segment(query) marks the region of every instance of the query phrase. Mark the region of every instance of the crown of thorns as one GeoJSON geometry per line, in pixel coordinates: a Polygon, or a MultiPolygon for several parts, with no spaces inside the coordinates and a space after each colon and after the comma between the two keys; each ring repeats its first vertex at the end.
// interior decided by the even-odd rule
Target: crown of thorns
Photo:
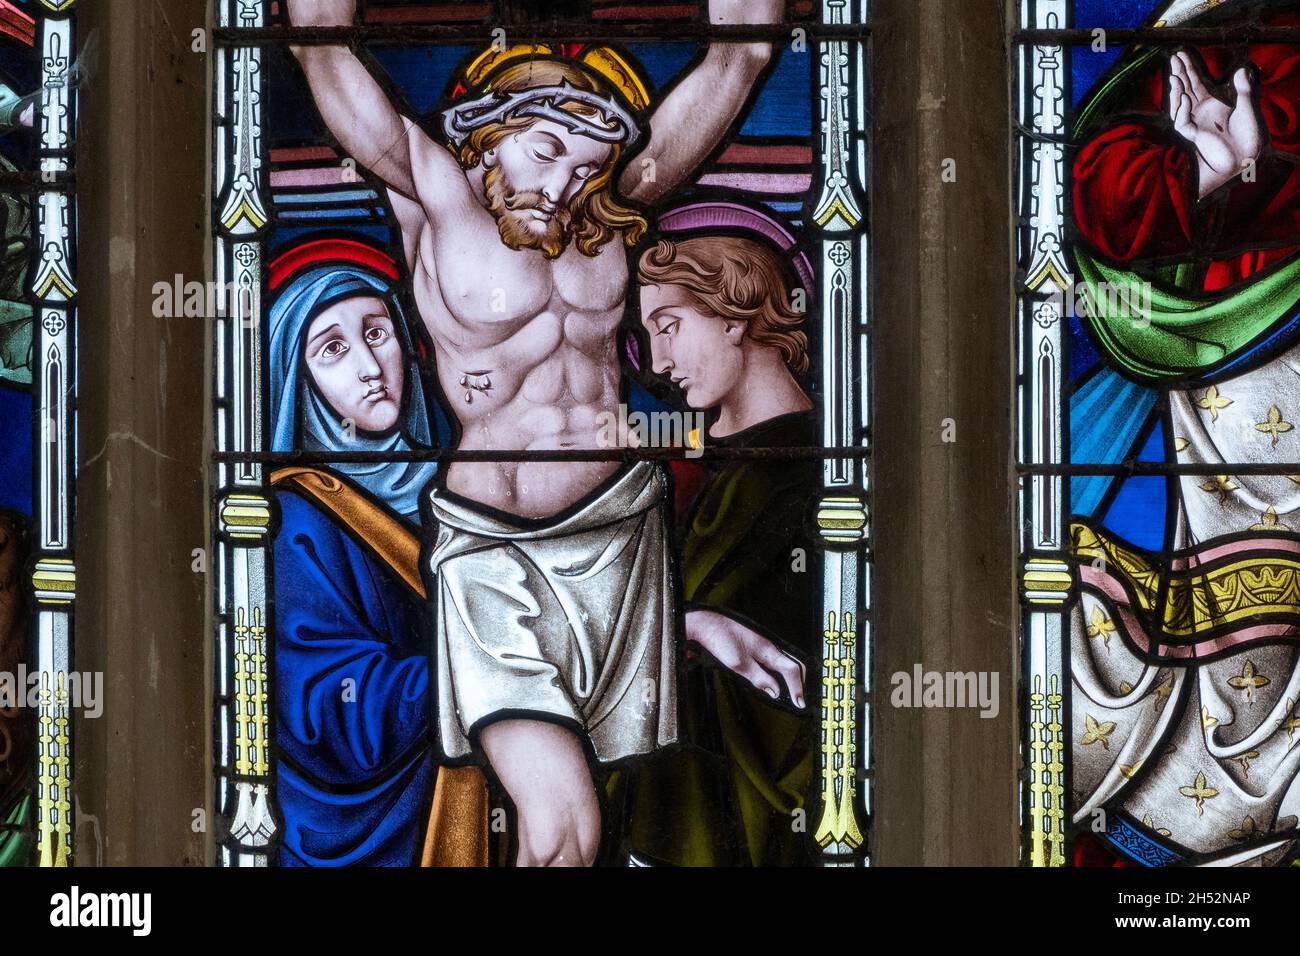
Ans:
{"type": "Polygon", "coordinates": [[[490,124],[502,122],[509,116],[530,116],[552,121],[565,127],[571,132],[609,143],[620,143],[629,147],[638,140],[641,134],[634,117],[613,98],[594,92],[577,89],[566,81],[559,85],[539,87],[513,93],[490,92],[479,98],[459,104],[445,111],[443,115],[443,131],[455,146],[460,147],[475,130],[490,124]],[[604,122],[562,109],[559,105],[567,102],[577,103],[597,109],[604,122]]]}

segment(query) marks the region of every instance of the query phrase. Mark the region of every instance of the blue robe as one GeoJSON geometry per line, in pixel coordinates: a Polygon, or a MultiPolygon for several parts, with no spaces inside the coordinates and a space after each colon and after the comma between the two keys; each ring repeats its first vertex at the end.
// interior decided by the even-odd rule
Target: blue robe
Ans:
{"type": "Polygon", "coordinates": [[[294,491],[278,491],[281,526],[274,545],[275,649],[273,677],[276,697],[277,795],[285,825],[279,863],[286,866],[405,866],[417,864],[430,805],[434,769],[427,633],[420,603],[388,567],[353,540],[334,517],[294,491]]]}

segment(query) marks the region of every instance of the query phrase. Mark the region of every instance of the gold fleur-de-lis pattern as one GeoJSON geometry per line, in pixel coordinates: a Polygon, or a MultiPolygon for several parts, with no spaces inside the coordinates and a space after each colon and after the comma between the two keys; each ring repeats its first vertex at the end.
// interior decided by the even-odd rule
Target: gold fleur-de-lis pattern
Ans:
{"type": "MultiPolygon", "coordinates": [[[[1248,647],[1218,660],[1169,664],[1145,672],[1130,669],[1137,654],[1128,641],[1112,641],[1110,653],[1103,653],[1102,629],[1088,630],[1099,601],[1095,592],[1086,591],[1073,613],[1071,645],[1075,653],[1088,652],[1096,669],[1087,680],[1076,676],[1073,746],[1076,806],[1112,807],[1132,815],[1154,839],[1169,839],[1195,853],[1251,853],[1284,827],[1277,814],[1275,794],[1288,783],[1278,774],[1291,734],[1300,747],[1300,677],[1292,673],[1296,652],[1281,646],[1248,647]]],[[[1119,611],[1103,605],[1104,612],[1118,624],[1119,611]]]]}
{"type": "Polygon", "coordinates": [[[1249,751],[1233,759],[1241,765],[1244,778],[1249,780],[1250,770],[1250,762],[1255,759],[1259,758],[1260,754],[1259,750],[1249,750],[1249,751]]]}
{"type": "Polygon", "coordinates": [[[1233,400],[1225,395],[1221,394],[1217,386],[1210,386],[1196,404],[1201,408],[1209,411],[1212,424],[1217,423],[1220,412],[1234,404],[1233,400]]]}
{"type": "Polygon", "coordinates": [[[1177,463],[1198,465],[1204,471],[1183,476],[1180,483],[1188,533],[1185,540],[1204,541],[1217,536],[1245,532],[1282,535],[1300,533],[1300,475],[1293,468],[1265,474],[1232,471],[1237,463],[1281,465],[1300,461],[1300,410],[1294,397],[1299,392],[1296,371],[1299,349],[1288,359],[1228,381],[1186,391],[1170,390],[1170,444],[1177,463]]]}
{"type": "Polygon", "coordinates": [[[1153,698],[1153,706],[1157,712],[1162,710],[1172,694],[1173,685],[1174,681],[1172,673],[1167,673],[1163,679],[1156,686],[1153,698]]]}
{"type": "Polygon", "coordinates": [[[1294,744],[1296,731],[1300,729],[1300,718],[1297,714],[1297,709],[1292,698],[1287,697],[1285,704],[1284,714],[1278,721],[1279,730],[1286,730],[1289,743],[1294,744]]]}
{"type": "Polygon", "coordinates": [[[1254,838],[1258,832],[1258,828],[1256,823],[1252,816],[1247,815],[1238,827],[1229,832],[1229,837],[1234,840],[1248,840],[1254,838]]]}
{"type": "Polygon", "coordinates": [[[1228,475],[1216,475],[1200,483],[1199,488],[1206,493],[1217,495],[1220,503],[1226,503],[1232,493],[1238,490],[1240,486],[1228,475]]]}
{"type": "MultiPolygon", "coordinates": [[[[1137,573],[1124,577],[1134,585],[1134,617],[1114,596],[1079,601],[1072,613],[1070,652],[1093,669],[1076,669],[1073,707],[1076,806],[1116,806],[1140,821],[1152,836],[1171,838],[1195,853],[1237,854],[1244,859],[1288,826],[1279,816],[1278,801],[1295,786],[1300,739],[1300,656],[1292,645],[1216,643],[1212,653],[1154,660],[1136,650],[1159,636],[1140,632],[1152,615],[1137,573]]],[[[1166,446],[1179,464],[1196,466],[1180,475],[1171,547],[1202,552],[1223,538],[1224,549],[1203,568],[1205,588],[1185,590],[1186,616],[1223,620],[1205,639],[1218,641],[1241,608],[1239,592],[1218,587],[1229,558],[1251,568],[1276,603],[1291,604],[1290,578],[1268,578],[1285,546],[1262,540],[1300,536],[1300,466],[1300,379],[1300,343],[1285,356],[1229,380],[1167,391],[1166,446]]],[[[1150,561],[1150,569],[1170,568],[1167,555],[1150,561]]],[[[1259,621],[1243,612],[1241,628],[1259,626],[1259,621]]],[[[1181,564],[1173,574],[1193,575],[1181,564]]],[[[1083,558],[1094,550],[1075,549],[1083,558]]]]}
{"type": "Polygon", "coordinates": [[[1219,795],[1219,791],[1215,788],[1208,785],[1204,772],[1198,772],[1192,785],[1180,787],[1178,792],[1184,797],[1194,800],[1198,816],[1203,816],[1205,801],[1213,799],[1219,795]]]}
{"type": "Polygon", "coordinates": [[[1253,705],[1256,691],[1261,688],[1267,686],[1271,683],[1270,678],[1256,671],[1256,666],[1253,660],[1248,659],[1243,663],[1241,673],[1228,679],[1227,682],[1230,687],[1244,694],[1244,698],[1247,703],[1253,705]]]}
{"type": "Polygon", "coordinates": [[[1103,749],[1109,750],[1110,746],[1109,737],[1116,729],[1117,725],[1114,721],[1099,721],[1091,715],[1085,715],[1086,729],[1081,739],[1082,745],[1087,746],[1097,743],[1101,743],[1103,749]]]}
{"type": "Polygon", "coordinates": [[[1092,609],[1091,622],[1087,628],[1087,634],[1089,638],[1100,638],[1104,646],[1109,649],[1110,636],[1116,629],[1111,619],[1105,613],[1099,605],[1092,609]]]}
{"type": "Polygon", "coordinates": [[[1290,527],[1280,521],[1275,508],[1270,505],[1262,514],[1259,522],[1251,526],[1250,530],[1261,532],[1292,531],[1290,527]]]}
{"type": "Polygon", "coordinates": [[[1146,814],[1142,821],[1144,826],[1162,836],[1168,837],[1172,835],[1169,828],[1157,827],[1150,814],[1146,814]]]}
{"type": "MultiPolygon", "coordinates": [[[[1140,723],[1150,709],[1133,707],[1098,708],[1092,699],[1078,715],[1078,734],[1085,732],[1085,714],[1093,717],[1100,732],[1105,722],[1116,722],[1119,728],[1110,735],[1107,798],[1152,830],[1171,828],[1179,844],[1197,853],[1252,853],[1251,847],[1264,847],[1271,834],[1288,829],[1277,803],[1294,784],[1296,754],[1300,752],[1300,674],[1295,663],[1300,655],[1289,645],[1255,645],[1220,659],[1161,668],[1148,681],[1148,700],[1168,677],[1174,677],[1170,703],[1179,702],[1178,709],[1166,707],[1165,714],[1176,717],[1178,725],[1140,723]]],[[[1076,762],[1095,761],[1106,753],[1099,742],[1090,747],[1076,743],[1076,762]]]]}
{"type": "Polygon", "coordinates": [[[1271,435],[1271,447],[1276,447],[1281,435],[1293,431],[1294,425],[1284,420],[1278,405],[1274,404],[1270,407],[1265,421],[1255,424],[1255,430],[1271,435]]]}
{"type": "MultiPolygon", "coordinates": [[[[1233,474],[1225,468],[1218,470],[1224,464],[1215,460],[1216,472],[1209,474],[1183,475],[1180,480],[1181,496],[1192,540],[1204,541],[1223,535],[1245,532],[1268,536],[1300,533],[1300,486],[1282,474],[1233,474]]],[[[1300,439],[1294,443],[1300,460],[1300,439]]],[[[1253,460],[1258,461],[1260,456],[1256,453],[1253,460]]]]}

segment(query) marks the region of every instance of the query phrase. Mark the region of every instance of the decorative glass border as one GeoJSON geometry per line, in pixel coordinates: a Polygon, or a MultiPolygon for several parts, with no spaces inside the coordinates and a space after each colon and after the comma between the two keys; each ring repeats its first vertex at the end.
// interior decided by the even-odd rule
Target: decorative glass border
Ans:
{"type": "MultiPolygon", "coordinates": [[[[1062,45],[1020,43],[1015,51],[1018,193],[1018,261],[1028,261],[1017,317],[1018,463],[1053,466],[1064,462],[1063,313],[1058,304],[1074,283],[1065,256],[1065,153],[1068,52],[1062,45]]],[[[1023,756],[1028,778],[1022,783],[1021,816],[1027,839],[1024,851],[1033,866],[1059,866],[1065,863],[1065,822],[1069,762],[1067,696],[1068,624],[1064,607],[1072,588],[1070,565],[1066,562],[1064,482],[1059,474],[1024,473],[1019,477],[1021,520],[1021,599],[1025,606],[1021,631],[1023,662],[1021,697],[1023,756]]],[[[1069,26],[1069,0],[1022,0],[1018,22],[1023,29],[1055,30],[1069,26]]]]}
{"type": "Polygon", "coordinates": [[[74,830],[72,713],[69,698],[73,659],[73,615],[76,581],[73,545],[77,435],[75,415],[77,372],[76,341],[77,291],[75,270],[76,208],[69,182],[73,168],[78,99],[73,78],[75,43],[73,0],[41,0],[47,13],[40,17],[41,99],[39,118],[41,187],[35,224],[40,253],[30,288],[38,319],[34,343],[36,406],[38,416],[35,495],[36,543],[32,588],[35,609],[36,663],[41,675],[38,715],[37,788],[37,853],[40,867],[62,867],[72,865],[74,830]]]}
{"type": "MultiPolygon", "coordinates": [[[[26,806],[34,805],[36,865],[62,868],[73,864],[75,811],[73,792],[73,709],[76,684],[73,672],[73,622],[76,592],[74,544],[75,487],[77,466],[77,350],[76,219],[74,155],[78,105],[75,77],[75,0],[41,0],[28,11],[9,13],[35,34],[31,42],[41,70],[34,125],[36,169],[0,173],[0,188],[30,202],[33,256],[25,288],[32,306],[32,515],[26,603],[30,608],[30,642],[20,659],[37,681],[34,749],[30,796],[19,801],[19,816],[0,822],[6,835],[30,833],[26,806]]],[[[12,681],[20,696],[29,693],[25,683],[12,681]]]]}

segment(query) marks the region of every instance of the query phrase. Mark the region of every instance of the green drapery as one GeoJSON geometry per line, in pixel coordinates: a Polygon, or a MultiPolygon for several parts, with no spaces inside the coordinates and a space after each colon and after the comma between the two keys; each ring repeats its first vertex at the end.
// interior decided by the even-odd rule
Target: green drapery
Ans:
{"type": "Polygon", "coordinates": [[[1292,257],[1279,267],[1248,282],[1237,291],[1219,296],[1194,296],[1121,267],[1105,263],[1081,245],[1074,248],[1076,273],[1084,288],[1083,314],[1089,321],[1098,344],[1119,367],[1132,376],[1157,382],[1209,374],[1246,350],[1295,313],[1300,295],[1300,256],[1292,257]],[[1139,283],[1150,283],[1150,307],[1136,311],[1123,295],[1109,295],[1106,289],[1139,289],[1139,283]]]}
{"type": "MultiPolygon", "coordinates": [[[[1072,245],[1075,273],[1082,287],[1080,313],[1093,330],[1097,344],[1119,368],[1132,377],[1155,384],[1209,375],[1264,339],[1277,325],[1293,316],[1300,305],[1300,254],[1228,292],[1206,294],[1195,291],[1199,274],[1189,266],[1177,266],[1145,273],[1104,261],[1080,242],[1072,245]]],[[[1080,106],[1073,129],[1078,140],[1129,87],[1136,74],[1158,54],[1157,48],[1136,49],[1128,63],[1104,81],[1080,106]]]]}
{"type": "Polygon", "coordinates": [[[0,818],[0,822],[10,827],[21,828],[0,830],[0,868],[25,866],[30,863],[32,844],[27,828],[30,821],[32,800],[30,796],[24,796],[15,803],[7,814],[0,818]]]}

